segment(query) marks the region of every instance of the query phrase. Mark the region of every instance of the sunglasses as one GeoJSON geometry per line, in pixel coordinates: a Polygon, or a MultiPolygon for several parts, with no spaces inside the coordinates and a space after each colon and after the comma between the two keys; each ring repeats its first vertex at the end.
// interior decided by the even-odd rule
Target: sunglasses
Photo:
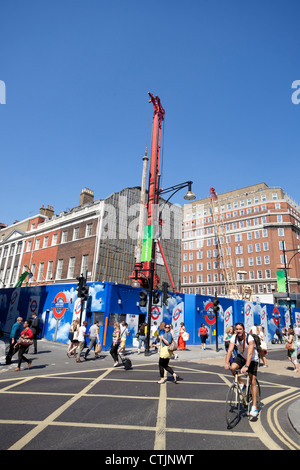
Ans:
{"type": "Polygon", "coordinates": [[[244,324],[240,322],[236,323],[235,322],[235,327],[238,326],[242,326],[244,329],[244,324]]]}

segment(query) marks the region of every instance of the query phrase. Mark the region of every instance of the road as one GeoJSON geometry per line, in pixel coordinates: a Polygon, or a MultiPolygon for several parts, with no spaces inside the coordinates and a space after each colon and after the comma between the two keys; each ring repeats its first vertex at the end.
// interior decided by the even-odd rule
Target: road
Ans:
{"type": "MultiPolygon", "coordinates": [[[[258,420],[251,422],[244,416],[233,430],[227,430],[224,415],[226,392],[232,380],[231,373],[223,369],[224,355],[222,351],[211,358],[201,358],[197,348],[197,354],[181,353],[178,361],[172,361],[172,366],[181,378],[176,385],[170,377],[164,385],[158,385],[158,354],[147,357],[131,352],[133,367],[127,371],[122,367],[112,368],[113,362],[108,352],[102,354],[100,359],[95,359],[92,352],[88,361],[79,364],[66,356],[66,345],[39,341],[39,353],[35,355],[27,354],[33,361],[30,370],[24,362],[20,372],[14,372],[15,364],[0,367],[0,391],[2,404],[0,414],[0,449],[5,450],[87,450],[120,451],[181,452],[186,455],[198,450],[300,450],[300,437],[291,425],[287,412],[289,405],[300,398],[300,378],[289,369],[285,352],[282,348],[268,352],[269,369],[259,369],[263,406],[258,420]],[[277,362],[286,372],[281,372],[277,362]]],[[[0,360],[3,365],[3,355],[0,360]]]]}

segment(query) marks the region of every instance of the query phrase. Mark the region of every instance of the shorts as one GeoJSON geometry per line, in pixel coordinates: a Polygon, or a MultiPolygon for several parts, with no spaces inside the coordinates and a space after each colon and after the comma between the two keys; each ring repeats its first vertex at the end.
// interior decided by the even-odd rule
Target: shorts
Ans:
{"type": "MultiPolygon", "coordinates": [[[[254,376],[257,376],[258,362],[252,360],[248,369],[248,372],[254,376]]],[[[246,359],[244,359],[239,353],[236,358],[233,361],[233,363],[235,363],[239,365],[241,369],[246,363],[246,359]]]]}
{"type": "Polygon", "coordinates": [[[125,348],[126,340],[128,338],[121,338],[121,343],[120,347],[123,348],[125,348]]]}

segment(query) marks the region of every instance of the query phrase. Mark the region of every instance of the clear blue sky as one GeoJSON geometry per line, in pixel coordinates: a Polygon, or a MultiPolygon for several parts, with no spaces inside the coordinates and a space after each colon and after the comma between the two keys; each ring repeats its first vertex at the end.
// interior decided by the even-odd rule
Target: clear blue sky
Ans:
{"type": "MultiPolygon", "coordinates": [[[[0,221],[8,224],[37,213],[41,205],[53,205],[56,213],[78,205],[82,187],[94,189],[95,199],[104,198],[125,187],[141,185],[142,158],[147,143],[149,154],[153,106],[148,104],[148,91],[159,96],[166,111],[164,134],[162,181],[164,188],[192,179],[197,199],[209,196],[210,185],[219,193],[261,182],[280,187],[300,203],[299,166],[300,128],[300,106],[292,103],[292,81],[300,79],[300,0],[156,0],[149,2],[141,0],[13,0],[0,3],[0,79],[6,83],[6,105],[0,105],[1,197],[0,221]],[[148,141],[147,136],[149,112],[151,117],[148,141]]],[[[173,202],[183,204],[184,190],[173,198],[173,202]]]]}

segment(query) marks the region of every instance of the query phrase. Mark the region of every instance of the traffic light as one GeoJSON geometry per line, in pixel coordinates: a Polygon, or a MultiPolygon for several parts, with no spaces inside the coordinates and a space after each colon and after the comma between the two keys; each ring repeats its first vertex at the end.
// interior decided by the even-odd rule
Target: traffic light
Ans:
{"type": "Polygon", "coordinates": [[[88,300],[89,292],[89,286],[85,285],[84,285],[81,290],[81,297],[82,301],[86,301],[88,300]]]}
{"type": "Polygon", "coordinates": [[[219,305],[220,303],[218,299],[217,300],[217,296],[216,295],[213,301],[213,311],[216,316],[217,314],[220,309],[219,305]]]}
{"type": "Polygon", "coordinates": [[[85,281],[83,276],[81,276],[76,278],[78,281],[76,290],[77,292],[78,298],[81,298],[82,296],[82,289],[84,285],[84,281],[85,281]]]}
{"type": "Polygon", "coordinates": [[[77,277],[78,282],[77,286],[79,286],[76,288],[78,297],[82,299],[82,301],[87,301],[89,292],[89,286],[86,285],[86,280],[84,276],[79,276],[81,277],[77,277]]]}
{"type": "Polygon", "coordinates": [[[162,285],[162,301],[163,305],[167,305],[168,298],[171,296],[168,294],[168,288],[169,286],[167,282],[163,282],[162,285]]]}
{"type": "Polygon", "coordinates": [[[139,304],[140,307],[145,307],[147,304],[147,292],[145,291],[141,291],[139,295],[140,299],[139,304]]]}
{"type": "Polygon", "coordinates": [[[158,304],[160,299],[160,296],[158,291],[154,291],[153,294],[153,304],[158,304]]]}

